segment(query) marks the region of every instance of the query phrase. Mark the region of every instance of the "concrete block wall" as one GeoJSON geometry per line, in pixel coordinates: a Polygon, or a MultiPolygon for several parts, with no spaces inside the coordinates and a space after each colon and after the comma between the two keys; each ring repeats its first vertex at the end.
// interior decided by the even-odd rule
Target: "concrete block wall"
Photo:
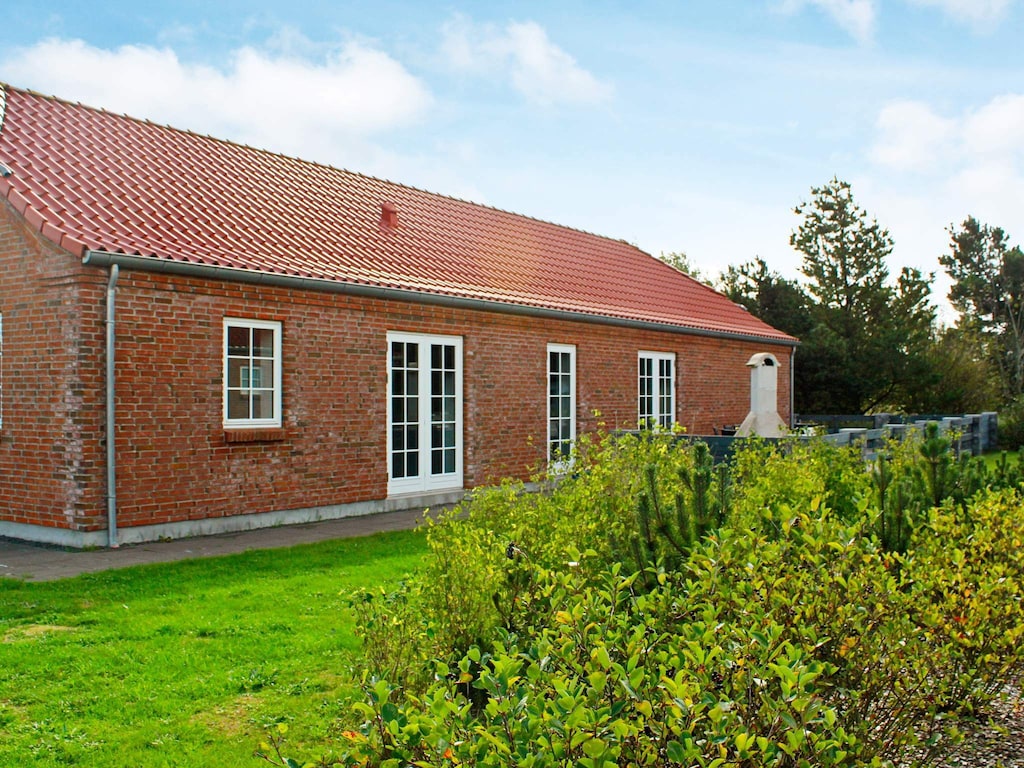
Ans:
{"type": "Polygon", "coordinates": [[[883,424],[873,429],[857,428],[845,428],[822,437],[835,445],[852,445],[861,442],[865,456],[869,460],[875,458],[878,450],[889,440],[902,440],[912,433],[923,434],[929,422],[938,423],[940,434],[949,436],[954,440],[953,449],[956,454],[965,453],[977,455],[997,449],[997,412],[987,412],[959,417],[950,416],[928,419],[920,419],[907,423],[875,422],[883,424]]]}

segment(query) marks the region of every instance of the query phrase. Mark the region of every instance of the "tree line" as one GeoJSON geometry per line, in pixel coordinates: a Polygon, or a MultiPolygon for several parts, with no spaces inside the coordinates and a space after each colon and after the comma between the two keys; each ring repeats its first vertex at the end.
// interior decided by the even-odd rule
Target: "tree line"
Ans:
{"type": "MultiPolygon", "coordinates": [[[[906,266],[894,277],[887,264],[895,243],[888,230],[856,203],[849,183],[836,178],[811,190],[811,198],[793,208],[800,220],[789,242],[801,254],[800,279],[792,280],[771,269],[762,258],[727,267],[711,284],[757,317],[802,341],[795,358],[794,406],[798,413],[958,413],[1024,410],[1024,254],[1003,229],[968,216],[959,226],[951,225],[949,251],[938,258],[953,283],[947,298],[959,316],[952,326],[940,324],[930,299],[934,276],[906,266]]],[[[669,264],[693,274],[685,253],[662,254],[669,264]]]]}

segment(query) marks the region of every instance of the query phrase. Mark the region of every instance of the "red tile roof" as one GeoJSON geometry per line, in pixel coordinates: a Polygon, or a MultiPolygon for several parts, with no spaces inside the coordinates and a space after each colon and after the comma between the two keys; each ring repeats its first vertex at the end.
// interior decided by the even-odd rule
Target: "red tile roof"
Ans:
{"type": "Polygon", "coordinates": [[[166,262],[183,262],[488,302],[597,316],[719,334],[757,337],[789,344],[796,341],[760,321],[724,297],[629,244],[485,206],[96,109],[0,84],[0,163],[11,172],[0,176],[0,191],[42,234],[80,257],[88,250],[137,255],[166,262]]]}

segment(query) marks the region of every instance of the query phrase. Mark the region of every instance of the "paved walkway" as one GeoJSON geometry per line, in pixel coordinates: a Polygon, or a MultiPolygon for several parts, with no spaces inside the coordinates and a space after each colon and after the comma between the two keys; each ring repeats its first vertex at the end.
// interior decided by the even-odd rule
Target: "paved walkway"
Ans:
{"type": "Polygon", "coordinates": [[[91,572],[127,567],[141,564],[226,555],[251,550],[281,548],[311,542],[368,535],[379,532],[414,528],[423,518],[423,509],[413,509],[311,523],[281,526],[241,532],[124,546],[120,548],[82,551],[35,545],[0,538],[0,578],[11,577],[31,581],[52,581],[91,572]]]}

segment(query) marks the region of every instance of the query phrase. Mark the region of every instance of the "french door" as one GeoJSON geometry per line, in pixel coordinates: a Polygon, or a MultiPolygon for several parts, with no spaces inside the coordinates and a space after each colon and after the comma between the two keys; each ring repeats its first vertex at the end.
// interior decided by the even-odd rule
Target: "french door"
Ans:
{"type": "Polygon", "coordinates": [[[463,484],[462,404],[462,338],[456,337],[391,332],[387,335],[388,349],[388,495],[460,488],[463,484]]]}

